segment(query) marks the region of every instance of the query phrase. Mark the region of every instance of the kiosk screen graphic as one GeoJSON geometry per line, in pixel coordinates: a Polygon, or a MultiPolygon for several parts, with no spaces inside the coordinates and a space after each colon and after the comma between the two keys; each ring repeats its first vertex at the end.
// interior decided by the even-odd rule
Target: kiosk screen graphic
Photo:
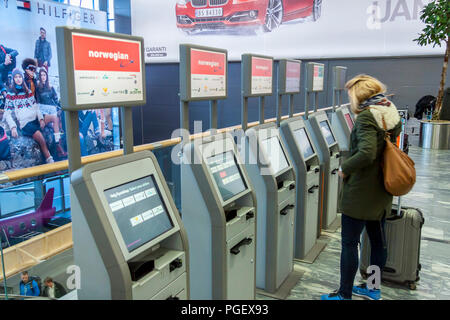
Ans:
{"type": "Polygon", "coordinates": [[[350,114],[349,113],[345,113],[345,118],[348,126],[350,130],[350,132],[353,128],[354,124],[353,119],[352,119],[350,114]]]}
{"type": "Polygon", "coordinates": [[[256,94],[272,94],[273,72],[273,59],[268,59],[256,57],[252,57],[251,86],[251,94],[255,95],[256,94]]]}
{"type": "Polygon", "coordinates": [[[153,176],[151,175],[104,191],[108,203],[129,253],[173,228],[173,225],[153,176]]]}
{"type": "Polygon", "coordinates": [[[213,176],[220,193],[224,202],[231,198],[247,189],[241,173],[238,166],[236,164],[236,160],[232,152],[228,150],[228,152],[213,156],[208,158],[207,161],[208,166],[213,176]]]}
{"type": "Polygon", "coordinates": [[[326,140],[329,146],[335,143],[335,139],[332,133],[327,121],[325,120],[320,122],[320,125],[322,133],[326,140]]]}
{"type": "Polygon", "coordinates": [[[308,137],[304,128],[300,128],[302,129],[295,130],[294,133],[295,138],[300,147],[304,159],[307,159],[313,155],[314,153],[311,143],[308,137]]]}
{"type": "Polygon", "coordinates": [[[273,137],[266,139],[261,142],[262,147],[268,156],[270,161],[270,166],[273,174],[275,175],[287,168],[289,166],[286,157],[279,141],[278,137],[274,136],[273,137]]]}
{"type": "Polygon", "coordinates": [[[301,67],[301,63],[289,61],[287,61],[286,64],[286,80],[285,89],[286,93],[299,93],[300,91],[300,85],[301,67]]]}

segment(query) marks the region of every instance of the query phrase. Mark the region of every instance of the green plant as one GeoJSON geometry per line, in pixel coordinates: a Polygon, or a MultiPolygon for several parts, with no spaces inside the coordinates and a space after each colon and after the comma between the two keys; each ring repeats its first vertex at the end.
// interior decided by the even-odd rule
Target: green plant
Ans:
{"type": "Polygon", "coordinates": [[[448,67],[449,53],[450,49],[449,46],[450,24],[450,0],[433,0],[422,9],[420,17],[421,21],[425,23],[425,27],[420,34],[418,38],[412,41],[415,41],[421,46],[433,45],[434,48],[437,44],[440,48],[443,43],[446,43],[446,47],[441,77],[440,85],[433,117],[434,120],[439,120],[442,107],[443,97],[447,71],[448,67]]]}

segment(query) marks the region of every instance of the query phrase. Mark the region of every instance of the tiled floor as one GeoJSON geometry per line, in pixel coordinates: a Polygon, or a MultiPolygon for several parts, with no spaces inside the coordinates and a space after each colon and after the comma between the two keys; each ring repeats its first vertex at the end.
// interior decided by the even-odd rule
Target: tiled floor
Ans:
{"type": "MultiPolygon", "coordinates": [[[[413,190],[406,196],[402,198],[402,205],[421,209],[425,218],[425,223],[422,230],[422,236],[420,262],[423,268],[420,274],[420,280],[417,284],[417,289],[413,291],[403,287],[383,284],[382,289],[383,300],[401,300],[450,299],[450,151],[423,150],[417,147],[410,147],[409,154],[416,163],[417,181],[413,190]]],[[[328,245],[313,264],[306,264],[296,263],[295,268],[306,271],[304,276],[293,289],[288,299],[320,299],[321,294],[328,293],[338,288],[339,280],[340,242],[340,229],[335,234],[324,234],[323,238],[329,240],[328,245]]],[[[358,272],[356,281],[360,281],[361,277],[358,272]]],[[[258,299],[267,299],[262,296],[258,296],[258,299]]]]}

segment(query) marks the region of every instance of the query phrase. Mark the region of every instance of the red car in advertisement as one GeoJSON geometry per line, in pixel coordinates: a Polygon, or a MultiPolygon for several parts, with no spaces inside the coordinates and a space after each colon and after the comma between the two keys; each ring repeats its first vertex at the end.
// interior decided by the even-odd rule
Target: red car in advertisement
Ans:
{"type": "Polygon", "coordinates": [[[177,0],[176,11],[177,27],[189,33],[196,31],[226,29],[232,27],[262,27],[263,31],[270,32],[286,22],[311,16],[314,22],[320,17],[322,0],[177,0]]]}

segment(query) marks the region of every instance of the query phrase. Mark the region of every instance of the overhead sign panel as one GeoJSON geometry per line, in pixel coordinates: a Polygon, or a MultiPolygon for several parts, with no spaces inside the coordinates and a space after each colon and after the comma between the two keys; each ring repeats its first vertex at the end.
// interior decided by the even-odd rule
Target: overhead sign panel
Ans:
{"type": "Polygon", "coordinates": [[[225,99],[227,96],[227,50],[187,45],[180,45],[180,55],[182,58],[180,64],[180,92],[182,101],[199,100],[204,100],[225,99]]]}
{"type": "Polygon", "coordinates": [[[242,57],[243,79],[242,77],[243,84],[244,96],[254,96],[252,97],[261,96],[267,96],[273,94],[273,58],[271,57],[261,56],[248,54],[244,54],[242,57]]]}
{"type": "Polygon", "coordinates": [[[60,80],[65,84],[62,88],[62,105],[65,110],[80,110],[88,108],[94,108],[120,106],[135,106],[145,104],[146,99],[145,92],[145,74],[143,56],[143,42],[142,38],[125,35],[94,31],[85,29],[63,28],[58,28],[57,32],[58,48],[58,53],[62,58],[60,62],[60,80]]]}

